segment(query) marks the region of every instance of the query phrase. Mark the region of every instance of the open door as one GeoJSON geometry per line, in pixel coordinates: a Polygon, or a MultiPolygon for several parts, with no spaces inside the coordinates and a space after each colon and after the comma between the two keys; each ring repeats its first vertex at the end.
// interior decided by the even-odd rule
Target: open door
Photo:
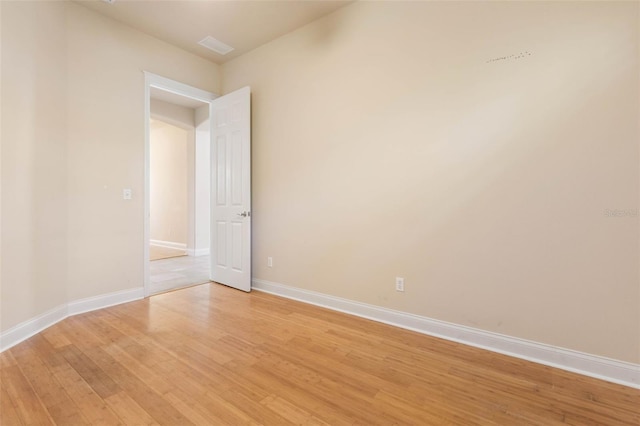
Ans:
{"type": "Polygon", "coordinates": [[[251,288],[251,192],[250,159],[250,88],[246,87],[211,101],[210,116],[212,145],[211,154],[211,242],[211,257],[210,280],[248,292],[251,288]]]}

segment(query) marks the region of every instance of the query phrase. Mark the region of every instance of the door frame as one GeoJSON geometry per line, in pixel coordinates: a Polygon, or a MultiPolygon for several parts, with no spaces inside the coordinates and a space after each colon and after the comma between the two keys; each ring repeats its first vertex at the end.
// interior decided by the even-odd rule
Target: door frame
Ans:
{"type": "Polygon", "coordinates": [[[201,101],[209,104],[215,99],[219,97],[219,95],[196,88],[180,82],[145,71],[143,71],[144,75],[144,168],[144,213],[143,220],[144,224],[143,239],[143,287],[144,297],[150,297],[150,251],[149,247],[150,231],[150,129],[149,125],[151,116],[150,105],[150,89],[153,87],[182,96],[201,101]]]}

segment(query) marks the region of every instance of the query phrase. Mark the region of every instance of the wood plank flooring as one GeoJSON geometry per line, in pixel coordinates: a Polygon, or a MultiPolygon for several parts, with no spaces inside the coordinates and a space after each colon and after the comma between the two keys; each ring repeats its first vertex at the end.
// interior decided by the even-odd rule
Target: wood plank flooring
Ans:
{"type": "Polygon", "coordinates": [[[234,425],[253,424],[276,425],[552,425],[640,425],[640,390],[620,386],[308,305],[258,292],[247,294],[217,284],[204,284],[139,301],[71,317],[0,355],[0,425],[54,424],[63,425],[149,425],[234,425]]]}

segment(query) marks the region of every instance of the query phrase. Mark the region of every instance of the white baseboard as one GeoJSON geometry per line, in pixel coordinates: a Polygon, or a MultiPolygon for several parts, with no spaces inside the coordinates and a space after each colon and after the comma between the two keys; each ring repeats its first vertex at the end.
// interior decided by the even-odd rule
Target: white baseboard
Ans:
{"type": "Polygon", "coordinates": [[[67,305],[61,305],[35,317],[21,323],[0,334],[0,352],[10,348],[64,319],[68,317],[67,309],[67,305]]]}
{"type": "Polygon", "coordinates": [[[209,248],[204,248],[206,249],[187,249],[187,255],[190,256],[206,256],[210,254],[209,248]]]}
{"type": "Polygon", "coordinates": [[[181,250],[187,250],[187,244],[167,241],[157,240],[150,239],[149,243],[152,245],[165,248],[181,250]]]}
{"type": "Polygon", "coordinates": [[[341,298],[258,279],[253,279],[252,284],[253,289],[369,319],[425,334],[511,356],[623,385],[640,389],[640,365],[616,360],[495,333],[402,312],[341,298]]]}
{"type": "Polygon", "coordinates": [[[0,334],[0,353],[14,346],[38,333],[64,319],[70,316],[140,299],[143,299],[143,288],[133,288],[135,289],[126,290],[73,301],[55,308],[29,320],[23,322],[0,334]]]}
{"type": "Polygon", "coordinates": [[[68,316],[71,316],[128,302],[142,299],[144,296],[142,287],[105,294],[82,299],[68,303],[68,316]]]}

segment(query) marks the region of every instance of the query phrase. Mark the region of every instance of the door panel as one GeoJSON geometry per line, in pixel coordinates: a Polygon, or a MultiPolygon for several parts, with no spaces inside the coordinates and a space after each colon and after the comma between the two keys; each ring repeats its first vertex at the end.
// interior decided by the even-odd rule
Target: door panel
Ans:
{"type": "Polygon", "coordinates": [[[250,143],[250,88],[246,87],[232,93],[216,99],[211,103],[212,143],[212,156],[211,163],[213,168],[212,179],[212,201],[211,252],[211,280],[245,291],[251,291],[251,230],[250,143]]]}

